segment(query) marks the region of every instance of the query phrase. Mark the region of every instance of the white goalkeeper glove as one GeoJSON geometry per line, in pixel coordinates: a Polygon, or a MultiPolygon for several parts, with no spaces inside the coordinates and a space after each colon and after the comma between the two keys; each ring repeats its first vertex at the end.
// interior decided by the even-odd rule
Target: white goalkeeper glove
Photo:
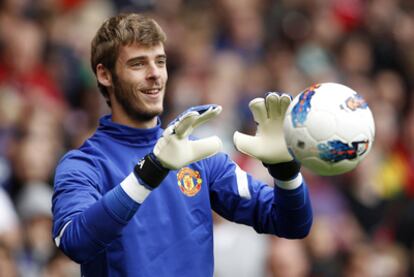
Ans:
{"type": "MultiPolygon", "coordinates": [[[[249,107],[257,124],[257,131],[255,136],[246,135],[236,131],[233,138],[236,148],[241,152],[262,161],[264,165],[268,168],[269,173],[278,181],[286,181],[293,180],[299,173],[300,169],[300,165],[291,155],[288,150],[284,137],[283,123],[287,109],[292,99],[288,94],[279,94],[272,92],[267,94],[265,98],[255,98],[249,103],[249,107]]],[[[276,182],[279,186],[287,188],[295,188],[302,182],[299,180],[289,184],[276,182]]]]}
{"type": "Polygon", "coordinates": [[[274,164],[293,160],[293,159],[289,152],[284,138],[283,127],[283,123],[286,111],[291,101],[291,97],[289,95],[285,94],[278,95],[277,93],[271,92],[264,98],[256,98],[249,102],[249,107],[257,124],[257,131],[255,136],[247,135],[236,131],[233,138],[236,148],[243,153],[258,159],[267,164],[274,164]]]}
{"type": "Polygon", "coordinates": [[[221,111],[221,106],[215,105],[203,105],[193,107],[185,111],[169,124],[162,136],[157,142],[152,152],[144,157],[134,168],[135,175],[141,179],[147,186],[154,188],[159,185],[171,169],[179,169],[189,164],[211,156],[219,152],[222,148],[222,141],[216,136],[195,140],[189,140],[189,136],[196,127],[217,116],[221,111]]]}
{"type": "Polygon", "coordinates": [[[153,151],[155,156],[164,167],[171,169],[178,169],[189,164],[211,156],[219,152],[222,147],[222,141],[216,136],[214,136],[197,140],[189,140],[188,137],[193,131],[198,126],[217,116],[222,110],[221,106],[215,105],[204,105],[190,108],[182,114],[175,120],[171,122],[156,144],[153,151]]]}

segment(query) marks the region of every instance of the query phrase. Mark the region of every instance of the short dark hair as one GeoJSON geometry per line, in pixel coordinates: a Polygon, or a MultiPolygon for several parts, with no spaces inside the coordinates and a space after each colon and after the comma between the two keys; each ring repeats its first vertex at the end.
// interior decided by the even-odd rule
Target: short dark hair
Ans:
{"type": "MultiPolygon", "coordinates": [[[[165,43],[166,39],[165,33],[156,21],[143,15],[135,13],[123,13],[109,18],[101,25],[91,43],[91,64],[93,72],[96,74],[96,66],[100,63],[111,72],[113,73],[120,46],[136,43],[146,46],[154,46],[160,43],[165,43]]],[[[98,86],[100,91],[107,101],[108,105],[110,106],[106,87],[98,82],[98,86]]]]}

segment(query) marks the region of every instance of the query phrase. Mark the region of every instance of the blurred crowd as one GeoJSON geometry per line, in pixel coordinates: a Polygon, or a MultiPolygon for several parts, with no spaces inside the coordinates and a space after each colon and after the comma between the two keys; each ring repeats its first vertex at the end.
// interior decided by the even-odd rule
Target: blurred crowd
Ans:
{"type": "Polygon", "coordinates": [[[99,117],[109,111],[99,93],[89,63],[90,41],[101,23],[109,16],[122,11],[144,12],[156,19],[168,34],[166,49],[168,57],[169,77],[163,120],[164,124],[190,106],[216,102],[224,107],[219,119],[198,131],[199,136],[217,134],[223,139],[226,151],[246,170],[256,177],[271,184],[272,180],[260,163],[236,152],[232,144],[232,134],[236,130],[254,134],[255,126],[248,108],[248,101],[269,91],[282,91],[295,95],[312,84],[322,82],[337,82],[350,86],[366,99],[374,115],[376,126],[376,141],[370,154],[353,172],[335,177],[319,177],[304,169],[314,207],[314,225],[307,239],[293,241],[257,234],[252,229],[215,217],[216,277],[245,276],[285,277],[306,276],[414,276],[414,103],[414,2],[410,0],[115,0],[1,0],[0,5],[0,276],[80,276],[79,266],[68,259],[55,247],[51,234],[51,198],[55,165],[66,151],[79,146],[95,130],[99,117]]]}

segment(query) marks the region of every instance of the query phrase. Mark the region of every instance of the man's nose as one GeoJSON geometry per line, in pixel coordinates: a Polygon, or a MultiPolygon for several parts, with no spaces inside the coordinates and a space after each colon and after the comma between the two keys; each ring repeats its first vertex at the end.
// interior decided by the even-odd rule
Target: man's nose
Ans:
{"type": "Polygon", "coordinates": [[[147,72],[147,79],[151,79],[155,80],[159,78],[160,78],[160,71],[161,69],[154,63],[150,63],[152,64],[149,64],[147,72]]]}

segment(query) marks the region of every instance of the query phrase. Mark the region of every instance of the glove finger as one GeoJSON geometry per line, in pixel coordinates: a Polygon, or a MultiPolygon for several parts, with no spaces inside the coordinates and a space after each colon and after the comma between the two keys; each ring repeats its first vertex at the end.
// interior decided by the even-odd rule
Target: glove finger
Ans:
{"type": "Polygon", "coordinates": [[[257,144],[256,145],[257,138],[254,136],[247,135],[237,131],[234,133],[233,140],[234,144],[238,151],[239,151],[250,156],[255,157],[257,152],[256,149],[258,149],[257,144]]]}
{"type": "Polygon", "coordinates": [[[210,120],[220,114],[222,110],[222,107],[218,105],[212,105],[209,109],[205,111],[198,116],[193,124],[193,128],[195,128],[204,123],[210,120]]]}
{"type": "Polygon", "coordinates": [[[165,137],[169,136],[173,134],[174,134],[174,130],[175,126],[174,125],[170,125],[164,130],[162,135],[165,137]]]}
{"type": "Polygon", "coordinates": [[[263,98],[256,98],[252,100],[251,100],[249,104],[249,107],[252,113],[254,119],[256,123],[260,124],[260,123],[265,121],[267,118],[267,112],[265,104],[265,99],[263,98]]]}
{"type": "Polygon", "coordinates": [[[190,143],[191,149],[188,150],[194,154],[193,159],[190,163],[195,162],[214,155],[221,151],[222,147],[222,141],[216,136],[211,136],[213,137],[204,138],[199,140],[191,141],[190,143]]]}
{"type": "Polygon", "coordinates": [[[280,96],[280,113],[283,118],[289,106],[292,101],[292,97],[288,94],[284,93],[280,96]]]}
{"type": "Polygon", "coordinates": [[[204,105],[196,106],[189,109],[192,110],[196,111],[200,114],[202,114],[207,111],[211,109],[213,109],[219,106],[220,105],[212,104],[206,104],[204,105]]]}
{"type": "Polygon", "coordinates": [[[185,113],[195,111],[199,113],[200,114],[202,114],[209,110],[218,106],[219,105],[213,104],[207,104],[203,105],[195,106],[189,108],[189,109],[184,112],[185,113]]]}
{"type": "Polygon", "coordinates": [[[197,118],[199,116],[198,112],[194,111],[187,113],[183,116],[175,123],[174,127],[174,131],[177,136],[177,137],[182,138],[188,136],[193,130],[192,125],[193,127],[194,122],[197,118]]]}
{"type": "Polygon", "coordinates": [[[277,93],[273,92],[270,93],[266,95],[265,102],[267,111],[269,119],[275,119],[279,117],[280,117],[281,110],[280,105],[280,97],[277,93]]]}

